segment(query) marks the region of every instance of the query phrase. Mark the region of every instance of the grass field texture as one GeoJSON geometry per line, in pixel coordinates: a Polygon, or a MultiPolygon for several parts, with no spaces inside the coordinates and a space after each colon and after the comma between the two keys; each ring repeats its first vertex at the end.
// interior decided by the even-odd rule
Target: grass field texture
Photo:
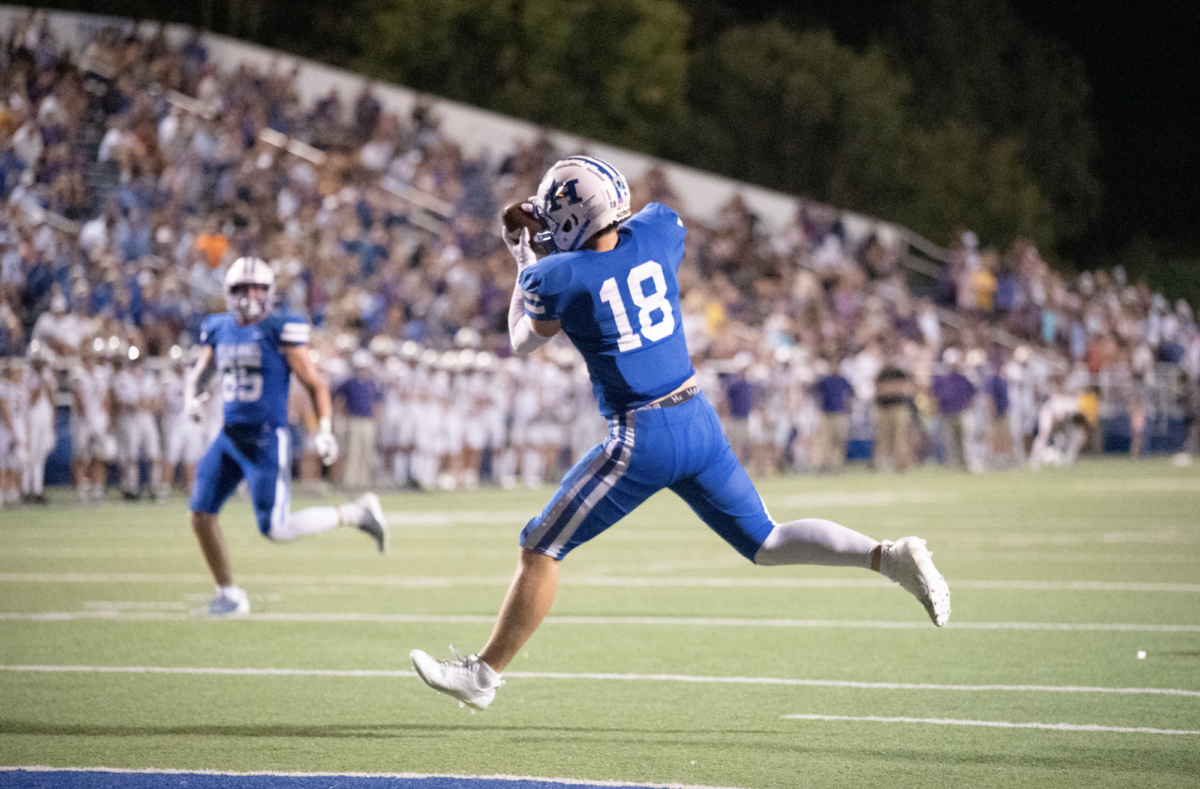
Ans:
{"type": "Polygon", "coordinates": [[[221,516],[239,582],[251,596],[253,615],[241,621],[207,621],[187,614],[211,597],[211,584],[188,527],[184,501],[78,509],[63,490],[50,507],[0,512],[0,765],[510,775],[727,787],[1197,787],[1200,777],[1200,469],[1103,459],[1066,471],[969,476],[929,469],[901,477],[853,472],[837,479],[787,478],[759,481],[760,492],[776,520],[825,516],[878,538],[925,536],[953,593],[950,626],[935,629],[913,597],[866,571],[809,567],[757,568],[719,541],[673,495],[662,494],[564,562],[559,596],[549,619],[513,664],[492,708],[475,716],[416,680],[406,656],[417,646],[439,656],[482,647],[516,561],[516,535],[551,490],[383,496],[393,533],[391,554],[380,558],[366,537],[346,529],[290,545],[270,545],[254,529],[248,503],[233,501],[221,516]]]}

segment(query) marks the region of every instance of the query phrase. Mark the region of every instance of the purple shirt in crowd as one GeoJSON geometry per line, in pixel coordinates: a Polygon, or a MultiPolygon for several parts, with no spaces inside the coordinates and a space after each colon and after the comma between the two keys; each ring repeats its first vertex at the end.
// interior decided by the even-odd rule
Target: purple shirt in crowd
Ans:
{"type": "Polygon", "coordinates": [[[730,414],[733,418],[744,419],[748,417],[754,405],[754,394],[752,386],[742,374],[722,376],[725,392],[730,414]]]}
{"type": "Polygon", "coordinates": [[[821,401],[821,409],[823,413],[848,413],[850,409],[850,401],[853,394],[853,388],[845,378],[838,374],[833,374],[821,378],[816,385],[821,401]]]}
{"type": "Polygon", "coordinates": [[[351,417],[371,417],[373,413],[373,407],[381,398],[378,388],[373,380],[361,380],[352,377],[343,382],[334,392],[334,397],[344,397],[346,404],[346,414],[351,417]]]}
{"type": "Polygon", "coordinates": [[[939,413],[948,415],[959,414],[967,408],[976,392],[976,387],[960,372],[954,371],[947,374],[934,377],[932,383],[932,392],[938,403],[939,413]]]}
{"type": "Polygon", "coordinates": [[[990,375],[987,380],[987,391],[993,402],[996,416],[1004,416],[1007,414],[1009,407],[1008,384],[1006,379],[997,375],[990,375]]]}

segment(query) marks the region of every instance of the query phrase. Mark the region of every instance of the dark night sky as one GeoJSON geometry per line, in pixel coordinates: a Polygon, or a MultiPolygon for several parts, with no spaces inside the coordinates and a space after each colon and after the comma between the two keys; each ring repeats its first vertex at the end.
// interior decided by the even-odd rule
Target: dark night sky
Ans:
{"type": "MultiPolygon", "coordinates": [[[[1141,232],[1180,246],[1194,255],[1200,252],[1200,2],[1193,0],[1121,0],[1009,0],[1010,5],[1029,30],[1055,39],[1070,47],[1083,60],[1092,90],[1091,113],[1101,143],[1097,169],[1104,185],[1103,215],[1083,240],[1077,252],[1085,257],[1127,242],[1141,232]]],[[[719,7],[730,18],[749,20],[780,15],[827,24],[844,43],[861,46],[885,29],[896,13],[897,0],[685,0],[687,6],[719,7]]]]}
{"type": "Polygon", "coordinates": [[[1013,0],[1013,7],[1030,28],[1066,43],[1083,59],[1092,88],[1092,114],[1101,142],[1099,170],[1105,184],[1104,221],[1115,241],[1142,229],[1154,235],[1181,241],[1194,248],[1200,246],[1200,16],[1200,2],[1047,2],[1043,0],[1013,0]]]}

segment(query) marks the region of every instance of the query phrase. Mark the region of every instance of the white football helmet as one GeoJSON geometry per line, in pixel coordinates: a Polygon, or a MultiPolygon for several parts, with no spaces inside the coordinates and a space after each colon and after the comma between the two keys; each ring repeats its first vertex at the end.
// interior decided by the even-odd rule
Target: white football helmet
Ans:
{"type": "Polygon", "coordinates": [[[546,173],[535,196],[531,197],[535,216],[541,220],[547,229],[536,236],[535,240],[558,252],[574,251],[580,248],[595,234],[629,218],[631,213],[629,188],[625,179],[614,167],[599,159],[585,156],[572,156],[557,162],[546,173]]]}
{"type": "Polygon", "coordinates": [[[244,257],[236,259],[227,272],[224,281],[224,287],[227,310],[236,316],[241,325],[257,322],[269,314],[273,306],[275,291],[275,275],[270,266],[260,258],[252,257],[244,257]],[[252,296],[247,287],[252,285],[266,287],[265,295],[252,296]]]}

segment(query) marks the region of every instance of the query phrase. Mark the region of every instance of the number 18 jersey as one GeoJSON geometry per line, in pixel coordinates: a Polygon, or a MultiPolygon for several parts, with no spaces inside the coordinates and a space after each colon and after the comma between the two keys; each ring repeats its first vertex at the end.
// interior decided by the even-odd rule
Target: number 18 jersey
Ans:
{"type": "Polygon", "coordinates": [[[220,394],[224,403],[224,420],[226,425],[268,425],[273,428],[287,426],[287,404],[290,369],[281,349],[288,346],[304,345],[309,342],[310,326],[305,319],[284,311],[276,311],[257,323],[240,326],[234,315],[227,313],[209,315],[202,323],[199,342],[213,347],[220,384],[220,394]]]}
{"type": "Polygon", "coordinates": [[[607,253],[584,250],[549,255],[520,273],[519,283],[524,295],[526,313],[532,320],[560,320],[561,327],[584,357],[602,414],[606,417],[642,406],[674,391],[694,373],[685,342],[680,306],[677,270],[683,258],[686,230],[675,211],[653,202],[619,227],[619,244],[607,253]]]}

